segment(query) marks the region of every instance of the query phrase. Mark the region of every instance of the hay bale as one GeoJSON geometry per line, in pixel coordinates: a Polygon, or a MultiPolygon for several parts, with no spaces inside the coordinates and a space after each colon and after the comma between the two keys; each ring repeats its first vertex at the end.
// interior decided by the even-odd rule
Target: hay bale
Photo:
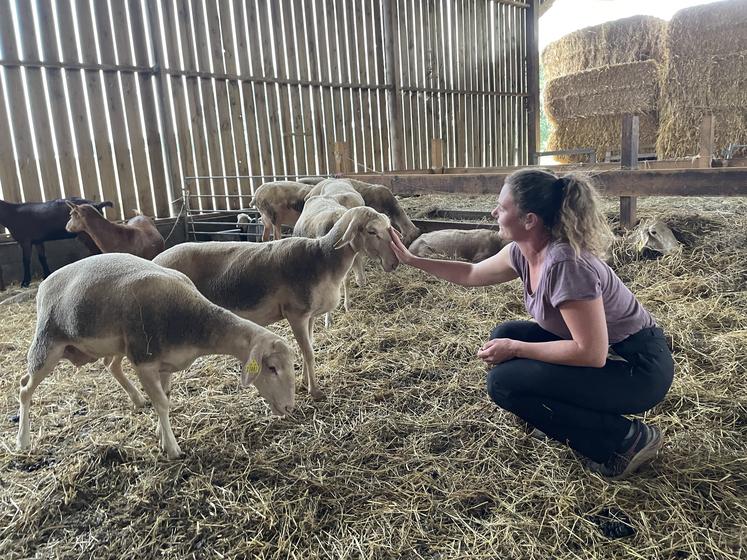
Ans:
{"type": "MultiPolygon", "coordinates": [[[[622,128],[622,115],[607,115],[587,118],[564,119],[555,123],[548,140],[548,150],[557,150],[592,147],[596,150],[597,161],[603,160],[607,151],[618,152],[620,147],[622,128]]],[[[640,116],[639,125],[639,145],[643,148],[655,145],[657,136],[658,120],[656,113],[647,113],[640,116]]],[[[587,161],[586,156],[556,156],[556,160],[563,163],[571,163],[587,161]]]]}
{"type": "Polygon", "coordinates": [[[663,20],[650,16],[634,16],[582,29],[567,35],[547,46],[542,53],[542,62],[545,79],[551,80],[564,75],[580,72],[588,69],[612,65],[652,60],[662,62],[664,58],[664,37],[667,23],[663,20]]]}
{"type": "Polygon", "coordinates": [[[660,66],[655,60],[614,65],[588,70],[556,78],[548,83],[545,90],[545,109],[550,119],[557,122],[565,119],[626,114],[639,114],[657,112],[660,87],[660,66]]]}
{"type": "Polygon", "coordinates": [[[747,0],[729,0],[681,10],[671,20],[666,38],[667,55],[665,64],[661,98],[661,128],[656,149],[661,157],[685,157],[699,152],[699,127],[704,115],[713,113],[716,117],[715,140],[717,149],[723,149],[730,143],[747,144],[747,0]]]}

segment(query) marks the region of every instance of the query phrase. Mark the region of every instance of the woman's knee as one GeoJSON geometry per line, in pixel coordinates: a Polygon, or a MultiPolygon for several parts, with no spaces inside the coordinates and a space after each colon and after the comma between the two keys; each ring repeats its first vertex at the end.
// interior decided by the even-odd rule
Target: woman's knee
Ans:
{"type": "Polygon", "coordinates": [[[511,397],[513,393],[512,381],[518,373],[510,361],[495,365],[489,372],[487,378],[487,391],[491,399],[499,406],[505,409],[510,409],[511,397]]]}
{"type": "Polygon", "coordinates": [[[533,323],[531,321],[513,320],[498,324],[491,332],[490,339],[503,338],[508,338],[518,340],[523,340],[524,335],[533,323]]]}

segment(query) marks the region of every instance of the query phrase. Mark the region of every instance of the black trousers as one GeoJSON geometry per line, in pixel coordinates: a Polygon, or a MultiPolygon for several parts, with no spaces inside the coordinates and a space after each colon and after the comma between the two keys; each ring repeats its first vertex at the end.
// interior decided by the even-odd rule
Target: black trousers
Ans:
{"type": "MultiPolygon", "coordinates": [[[[674,369],[672,356],[662,330],[656,327],[643,329],[611,347],[627,361],[608,360],[603,368],[565,366],[527,359],[513,359],[494,366],[489,372],[487,386],[489,395],[498,406],[515,414],[556,440],[563,442],[590,459],[599,462],[608,460],[627,434],[632,422],[622,415],[644,412],[663,400],[672,382],[674,369]]],[[[547,342],[561,339],[530,321],[510,321],[499,325],[492,331],[491,338],[507,338],[529,342],[547,342]]]]}

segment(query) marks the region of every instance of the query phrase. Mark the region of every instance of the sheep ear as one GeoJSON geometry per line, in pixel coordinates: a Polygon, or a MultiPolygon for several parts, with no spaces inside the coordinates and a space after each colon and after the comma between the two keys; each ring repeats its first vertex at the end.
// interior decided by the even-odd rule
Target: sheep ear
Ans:
{"type": "Polygon", "coordinates": [[[65,200],[66,205],[72,210],[75,210],[77,207],[78,206],[68,200],[65,200]]]}
{"type": "Polygon", "coordinates": [[[243,366],[240,380],[242,388],[252,385],[261,372],[262,365],[263,353],[257,344],[250,353],[248,361],[243,366]]]}
{"type": "Polygon", "coordinates": [[[334,248],[338,250],[349,244],[355,250],[357,250],[353,243],[363,217],[360,213],[355,213],[341,239],[335,244],[334,248]]]}

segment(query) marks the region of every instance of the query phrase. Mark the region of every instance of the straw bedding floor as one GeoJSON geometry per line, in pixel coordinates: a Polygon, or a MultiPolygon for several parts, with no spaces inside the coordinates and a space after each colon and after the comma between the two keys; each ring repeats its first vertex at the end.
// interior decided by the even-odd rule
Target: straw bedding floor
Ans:
{"type": "MultiPolygon", "coordinates": [[[[565,447],[524,437],[490,401],[484,391],[485,371],[473,355],[497,321],[524,317],[518,284],[469,290],[451,286],[408,268],[388,275],[371,268],[370,287],[353,289],[351,313],[337,312],[331,329],[316,328],[318,373],[329,399],[316,403],[301,392],[296,413],[285,420],[271,417],[253,389],[239,390],[236,361],[218,357],[202,359],[174,379],[172,424],[187,458],[169,463],[157,448],[153,408],[133,413],[121,388],[95,364],[78,370],[63,364],[37,391],[32,408],[32,452],[14,453],[18,383],[35,322],[33,302],[0,308],[0,555],[4,558],[458,558],[590,558],[737,559],[747,544],[747,286],[747,199],[641,199],[640,215],[663,215],[686,246],[680,256],[640,261],[624,242],[616,244],[613,265],[673,338],[677,372],[668,398],[647,415],[666,431],[666,447],[657,462],[627,482],[610,484],[584,470],[565,447]]],[[[430,207],[490,209],[495,197],[432,196],[405,198],[404,204],[412,214],[430,207]]],[[[289,328],[279,324],[273,328],[290,338],[289,328]]]]}

